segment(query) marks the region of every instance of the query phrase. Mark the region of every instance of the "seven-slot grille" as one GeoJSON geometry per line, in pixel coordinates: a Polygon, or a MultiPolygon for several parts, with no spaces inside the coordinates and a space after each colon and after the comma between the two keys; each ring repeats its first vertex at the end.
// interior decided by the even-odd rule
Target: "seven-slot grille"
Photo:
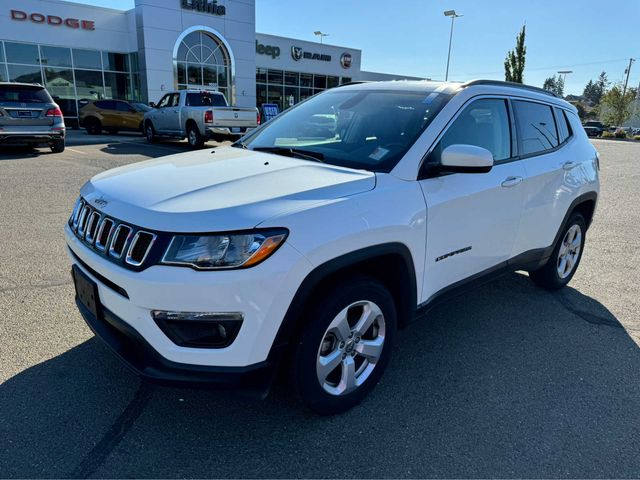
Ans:
{"type": "Polygon", "coordinates": [[[142,230],[106,216],[80,197],[75,206],[69,224],[77,237],[90,247],[114,261],[122,261],[129,266],[136,267],[142,266],[153,246],[157,237],[154,233],[142,230]]]}

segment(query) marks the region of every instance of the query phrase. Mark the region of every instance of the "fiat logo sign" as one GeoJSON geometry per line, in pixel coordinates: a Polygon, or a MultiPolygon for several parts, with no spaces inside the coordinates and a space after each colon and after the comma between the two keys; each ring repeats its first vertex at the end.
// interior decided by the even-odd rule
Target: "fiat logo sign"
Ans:
{"type": "Polygon", "coordinates": [[[342,68],[347,69],[351,67],[352,61],[352,55],[349,53],[344,52],[340,58],[340,63],[342,67],[342,68]]]}

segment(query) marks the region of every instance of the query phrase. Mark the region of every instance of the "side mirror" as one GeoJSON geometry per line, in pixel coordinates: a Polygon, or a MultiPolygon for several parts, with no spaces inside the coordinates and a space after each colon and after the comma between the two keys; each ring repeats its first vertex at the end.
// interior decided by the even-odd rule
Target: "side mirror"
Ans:
{"type": "Polygon", "coordinates": [[[157,108],[157,106],[155,102],[149,102],[149,106],[152,108],[157,108]]]}
{"type": "Polygon", "coordinates": [[[449,146],[442,151],[441,156],[441,165],[440,167],[442,171],[458,173],[484,173],[489,172],[492,168],[494,163],[492,153],[484,148],[476,146],[463,144],[455,144],[449,146]]]}

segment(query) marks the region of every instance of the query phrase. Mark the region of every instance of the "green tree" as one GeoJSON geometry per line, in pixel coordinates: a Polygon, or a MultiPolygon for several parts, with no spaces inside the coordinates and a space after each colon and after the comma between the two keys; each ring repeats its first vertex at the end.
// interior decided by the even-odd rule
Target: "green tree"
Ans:
{"type": "Polygon", "coordinates": [[[543,89],[550,91],[556,94],[556,95],[563,96],[564,92],[564,82],[563,78],[559,74],[556,78],[556,75],[551,76],[546,79],[543,84],[543,89]]]}
{"type": "Polygon", "coordinates": [[[505,71],[505,80],[517,83],[523,83],[523,74],[525,66],[526,47],[525,44],[525,34],[526,26],[523,26],[516,38],[516,45],[515,49],[508,52],[504,63],[505,71]]]}
{"type": "Polygon", "coordinates": [[[601,107],[600,111],[602,120],[606,123],[618,126],[622,125],[631,116],[632,106],[635,96],[634,92],[628,90],[623,97],[621,85],[615,85],[602,96],[600,103],[601,107]]]}
{"type": "Polygon", "coordinates": [[[583,92],[583,96],[593,104],[598,105],[603,95],[606,91],[610,83],[608,80],[606,72],[602,71],[595,83],[591,79],[587,84],[583,92]]]}

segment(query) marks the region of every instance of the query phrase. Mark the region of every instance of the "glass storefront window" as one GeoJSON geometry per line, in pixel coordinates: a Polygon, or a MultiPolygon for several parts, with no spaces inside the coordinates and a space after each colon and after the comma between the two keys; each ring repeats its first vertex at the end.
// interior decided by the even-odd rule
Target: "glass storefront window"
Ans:
{"type": "Polygon", "coordinates": [[[43,66],[64,67],[72,67],[71,58],[71,52],[69,48],[54,47],[48,46],[41,46],[41,62],[43,66]]]}
{"type": "Polygon", "coordinates": [[[284,91],[284,104],[285,102],[284,108],[288,108],[300,102],[299,95],[299,90],[297,87],[293,87],[285,86],[284,91]]]}
{"type": "Polygon", "coordinates": [[[338,86],[339,84],[339,77],[332,76],[328,76],[327,79],[327,88],[333,88],[338,86]]]}
{"type": "Polygon", "coordinates": [[[129,54],[130,68],[132,73],[138,73],[139,71],[138,55],[137,52],[134,52],[129,54]]]}
{"type": "Polygon", "coordinates": [[[131,93],[131,89],[130,74],[125,73],[104,72],[105,94],[105,98],[108,98],[124,100],[133,100],[131,93]]]}
{"type": "Polygon", "coordinates": [[[102,52],[102,59],[105,71],[106,70],[121,72],[128,72],[129,70],[127,55],[125,54],[109,52],[102,52]]]}
{"type": "Polygon", "coordinates": [[[0,64],[3,63],[4,63],[4,55],[3,42],[0,41],[0,64]]]}
{"type": "Polygon", "coordinates": [[[310,74],[305,74],[301,73],[300,76],[300,86],[303,87],[310,87],[312,86],[312,82],[313,76],[310,74]]]}
{"type": "Polygon", "coordinates": [[[285,85],[298,86],[299,84],[299,74],[296,72],[285,72],[285,76],[284,83],[285,85]]]}
{"type": "Polygon", "coordinates": [[[268,102],[266,103],[274,103],[278,104],[280,110],[283,111],[283,87],[279,85],[268,85],[267,90],[268,96],[267,94],[268,102]]]}
{"type": "Polygon", "coordinates": [[[216,66],[205,65],[203,68],[203,85],[213,87],[218,87],[218,81],[217,70],[216,66]]]}
{"type": "Polygon", "coordinates": [[[300,88],[300,101],[302,101],[312,96],[314,94],[313,93],[312,89],[308,88],[300,88]]]}
{"type": "Polygon", "coordinates": [[[327,77],[324,75],[314,75],[314,85],[313,85],[315,89],[325,89],[327,86],[327,77]]]}
{"type": "Polygon", "coordinates": [[[186,84],[186,64],[178,61],[177,66],[177,71],[178,83],[181,84],[186,84]]]}
{"type": "Polygon", "coordinates": [[[56,68],[49,67],[44,69],[45,79],[45,85],[54,100],[60,107],[65,116],[76,116],[77,112],[73,73],[72,69],[56,68]]]}
{"type": "Polygon", "coordinates": [[[268,83],[278,84],[282,85],[283,83],[283,71],[279,70],[268,70],[268,83]]]}
{"type": "Polygon", "coordinates": [[[261,83],[266,83],[267,81],[267,69],[261,68],[257,68],[256,73],[256,82],[261,83]]]}
{"type": "Polygon", "coordinates": [[[101,56],[99,51],[91,50],[77,49],[73,49],[73,54],[74,68],[88,69],[92,69],[101,70],[102,68],[101,56]]]}
{"type": "Polygon", "coordinates": [[[191,85],[202,85],[202,70],[200,65],[188,64],[187,69],[187,83],[191,85]]]}
{"type": "Polygon", "coordinates": [[[96,100],[104,98],[104,90],[103,85],[102,72],[97,71],[79,70],[74,70],[77,96],[78,100],[96,100]]]}
{"type": "Polygon", "coordinates": [[[7,59],[5,60],[9,63],[15,63],[39,65],[39,59],[38,46],[34,44],[28,44],[9,42],[5,42],[5,47],[7,59]]]}
{"type": "Polygon", "coordinates": [[[259,109],[260,108],[262,104],[267,103],[267,86],[264,84],[258,84],[256,85],[257,91],[257,98],[256,102],[259,109]]]}
{"type": "Polygon", "coordinates": [[[16,65],[8,64],[9,81],[16,82],[32,83],[36,83],[43,84],[41,70],[40,66],[36,66],[16,65]]]}
{"type": "Polygon", "coordinates": [[[0,63],[0,81],[7,81],[6,70],[6,65],[2,63],[0,63]]]}
{"type": "Polygon", "coordinates": [[[341,84],[350,83],[352,80],[352,78],[350,77],[342,77],[341,80],[341,84]]]}

